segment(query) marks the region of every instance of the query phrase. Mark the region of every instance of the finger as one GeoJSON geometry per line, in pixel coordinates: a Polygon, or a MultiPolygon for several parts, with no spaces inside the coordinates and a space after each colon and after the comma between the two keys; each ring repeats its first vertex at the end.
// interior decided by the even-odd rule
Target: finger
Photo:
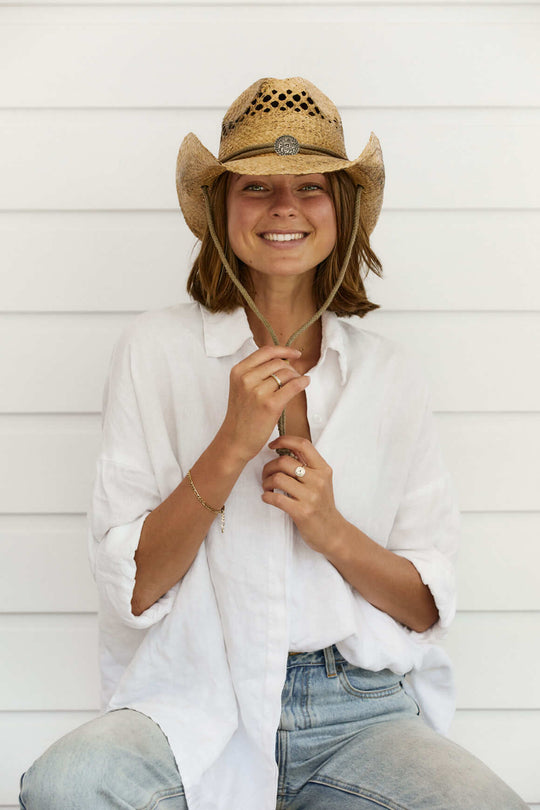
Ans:
{"type": "Polygon", "coordinates": [[[293,375],[301,376],[299,372],[283,358],[278,357],[254,367],[246,372],[245,377],[254,380],[261,380],[266,379],[273,374],[275,374],[281,378],[281,372],[287,369],[295,373],[293,375]]]}
{"type": "Polygon", "coordinates": [[[304,486],[295,478],[283,472],[279,471],[263,480],[262,484],[264,492],[270,492],[277,490],[286,493],[298,501],[305,492],[304,486]]]}
{"type": "Polygon", "coordinates": [[[301,352],[291,347],[279,346],[264,346],[254,352],[235,366],[239,373],[243,374],[249,370],[255,368],[260,365],[278,358],[287,361],[297,359],[301,356],[301,352]]]}
{"type": "Polygon", "coordinates": [[[309,468],[305,465],[303,465],[297,460],[288,455],[281,456],[277,456],[265,465],[262,472],[262,481],[278,472],[282,472],[297,479],[304,485],[309,475],[309,468]],[[296,471],[301,465],[306,471],[304,476],[297,475],[296,471]]]}
{"type": "Polygon", "coordinates": [[[306,438],[294,436],[286,434],[275,439],[267,445],[272,450],[285,449],[291,450],[297,458],[301,460],[303,464],[315,469],[322,468],[327,466],[326,462],[314,447],[312,443],[306,438]]]}
{"type": "MultiPolygon", "coordinates": [[[[274,401],[277,407],[282,411],[284,410],[289,402],[309,385],[311,381],[310,377],[306,375],[292,378],[274,393],[274,401]]],[[[271,380],[275,382],[272,377],[271,380]]]]}
{"type": "Polygon", "coordinates": [[[281,510],[289,515],[294,521],[298,516],[299,502],[295,499],[288,496],[280,492],[266,491],[262,493],[261,498],[266,504],[271,505],[281,510]]]}
{"type": "Polygon", "coordinates": [[[283,360],[279,359],[270,364],[266,364],[250,371],[244,375],[243,380],[246,388],[254,388],[262,383],[273,383],[270,386],[266,385],[269,391],[277,390],[277,381],[272,375],[274,374],[280,380],[281,385],[285,385],[290,379],[302,376],[291,366],[283,366],[283,360]]]}

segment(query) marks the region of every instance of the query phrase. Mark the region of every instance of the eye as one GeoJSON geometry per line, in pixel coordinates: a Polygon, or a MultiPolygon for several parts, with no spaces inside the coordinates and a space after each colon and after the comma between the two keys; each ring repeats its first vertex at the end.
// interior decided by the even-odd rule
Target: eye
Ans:
{"type": "Polygon", "coordinates": [[[252,191],[264,191],[265,189],[263,185],[256,183],[252,183],[245,186],[243,190],[252,191]]]}

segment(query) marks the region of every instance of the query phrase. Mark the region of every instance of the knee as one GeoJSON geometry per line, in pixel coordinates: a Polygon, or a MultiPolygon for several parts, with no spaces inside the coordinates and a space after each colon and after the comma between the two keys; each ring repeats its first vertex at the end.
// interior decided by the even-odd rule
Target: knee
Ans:
{"type": "Polygon", "coordinates": [[[111,743],[99,733],[99,729],[89,723],[57,741],[34,762],[21,779],[20,803],[23,810],[60,810],[70,808],[89,808],[97,806],[95,800],[100,782],[103,778],[106,763],[111,754],[111,743]]]}
{"type": "Polygon", "coordinates": [[[157,725],[146,716],[131,710],[122,710],[108,713],[84,725],[57,741],[30,767],[21,780],[20,804],[24,810],[94,810],[98,806],[110,806],[111,799],[121,797],[126,806],[145,806],[149,796],[162,792],[166,795],[182,796],[183,791],[175,761],[166,739],[157,725]]]}

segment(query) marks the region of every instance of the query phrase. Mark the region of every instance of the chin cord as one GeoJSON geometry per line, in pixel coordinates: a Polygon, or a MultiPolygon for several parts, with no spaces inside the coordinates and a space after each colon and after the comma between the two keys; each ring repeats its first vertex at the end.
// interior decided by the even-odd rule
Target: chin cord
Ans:
{"type": "MultiPolygon", "coordinates": [[[[275,345],[279,345],[279,341],[271,325],[260,311],[244,286],[233,272],[215,230],[208,189],[206,185],[201,187],[203,193],[208,229],[226,272],[241,294],[252,311],[260,320],[269,332],[275,345]]],[[[343,281],[352,252],[353,247],[358,231],[360,214],[361,194],[364,186],[356,185],[354,216],[354,223],[343,264],[337,280],[325,302],[310,319],[291,335],[285,345],[289,346],[306,330],[321,317],[331,303],[343,281]]],[[[286,431],[285,409],[279,419],[278,426],[279,434],[284,435],[286,431]]],[[[278,454],[292,454],[287,450],[277,450],[278,454]]]]}

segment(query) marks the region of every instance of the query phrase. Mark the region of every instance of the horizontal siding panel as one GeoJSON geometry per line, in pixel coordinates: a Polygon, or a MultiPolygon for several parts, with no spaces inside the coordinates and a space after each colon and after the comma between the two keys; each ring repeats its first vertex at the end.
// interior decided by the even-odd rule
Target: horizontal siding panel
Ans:
{"type": "MultiPolygon", "coordinates": [[[[0,660],[0,711],[91,710],[99,707],[99,688],[97,640],[97,619],[93,614],[83,615],[0,615],[0,647],[4,652],[0,660]],[[47,665],[36,668],[36,660],[47,665]]],[[[457,704],[459,709],[540,709],[540,687],[537,674],[540,669],[540,649],[530,642],[540,636],[540,613],[464,613],[458,615],[445,644],[455,666],[457,689],[457,704]],[[511,686],[515,672],[519,672],[519,690],[511,686]]]]}
{"type": "Polygon", "coordinates": [[[131,316],[87,316],[83,315],[45,316],[16,315],[0,317],[0,337],[2,344],[12,348],[0,358],[0,376],[6,372],[9,383],[3,388],[4,394],[12,384],[14,389],[0,407],[0,411],[13,413],[22,412],[100,412],[102,407],[102,394],[113,346],[120,333],[132,320],[131,316]]]}
{"type": "Polygon", "coordinates": [[[461,510],[468,511],[538,511],[540,504],[540,490],[537,483],[540,479],[540,414],[448,414],[439,417],[441,443],[446,462],[453,476],[461,510]]]}
{"type": "Polygon", "coordinates": [[[484,610],[500,611],[513,610],[519,611],[540,610],[539,572],[540,568],[540,513],[479,513],[462,514],[462,542],[457,564],[458,608],[465,611],[484,610]]]}
{"type": "Polygon", "coordinates": [[[3,653],[0,659],[0,711],[98,710],[100,705],[98,658],[97,616],[90,614],[81,616],[30,615],[26,616],[0,616],[0,647],[3,653]]]}
{"type": "Polygon", "coordinates": [[[439,417],[441,443],[446,462],[453,475],[461,510],[468,511],[539,511],[540,493],[537,483],[540,478],[540,414],[448,414],[439,417]]]}
{"type": "MultiPolygon", "coordinates": [[[[0,213],[0,252],[3,266],[9,269],[9,281],[4,285],[0,311],[139,311],[161,307],[187,299],[185,287],[197,240],[185,226],[179,209],[171,212],[42,212],[0,213]]],[[[540,277],[536,269],[540,252],[540,211],[409,211],[384,208],[372,238],[372,246],[383,263],[384,279],[369,275],[365,285],[372,300],[387,310],[504,310],[508,311],[531,310],[540,299],[540,277]]]]}
{"type": "MultiPolygon", "coordinates": [[[[37,515],[0,516],[0,547],[2,551],[3,586],[0,590],[0,613],[37,613],[41,611],[56,613],[83,613],[97,611],[97,597],[87,558],[87,530],[85,516],[37,515]]],[[[538,585],[538,571],[540,560],[540,513],[465,513],[462,517],[462,542],[458,562],[458,608],[462,611],[540,611],[540,589],[538,585]]]]}
{"type": "Polygon", "coordinates": [[[0,252],[4,266],[9,268],[9,282],[5,284],[0,308],[4,311],[138,311],[162,307],[188,298],[185,287],[196,241],[184,222],[179,208],[175,212],[39,213],[0,213],[0,252]]]}
{"type": "MultiPolygon", "coordinates": [[[[367,316],[364,323],[367,330],[381,334],[403,346],[423,367],[432,387],[435,411],[540,411],[540,377],[531,373],[531,347],[540,345],[540,317],[535,313],[406,313],[377,311],[367,316]]],[[[0,413],[99,412],[102,406],[102,391],[113,345],[120,333],[132,320],[132,315],[19,315],[0,315],[0,343],[11,348],[0,357],[0,378],[5,382],[0,392],[0,413]]]]}
{"type": "Polygon", "coordinates": [[[36,516],[0,517],[0,547],[2,555],[3,582],[0,591],[0,613],[49,612],[95,612],[97,608],[97,595],[88,560],[87,547],[87,522],[84,516],[36,516]]]}
{"type": "MultiPolygon", "coordinates": [[[[222,110],[24,110],[0,112],[0,155],[5,155],[0,200],[0,210],[161,210],[178,208],[174,177],[178,148],[188,131],[195,131],[207,148],[217,152],[222,110]]],[[[535,157],[540,135],[540,110],[447,110],[347,109],[342,114],[350,157],[360,154],[373,130],[381,142],[388,179],[385,195],[385,207],[411,209],[540,208],[540,166],[535,157]]],[[[350,98],[356,105],[366,101],[357,95],[350,98]]]]}
{"type": "MultiPolygon", "coordinates": [[[[0,513],[80,513],[88,510],[96,460],[99,449],[100,420],[98,416],[0,416],[0,477],[5,483],[0,492],[0,513]]],[[[540,414],[438,414],[437,420],[443,451],[454,479],[461,509],[467,511],[540,511],[540,414]]]]}
{"type": "Polygon", "coordinates": [[[387,313],[377,310],[366,321],[366,329],[385,335],[407,349],[420,361],[432,384],[435,410],[454,411],[529,411],[540,410],[540,380],[536,381],[531,373],[531,348],[540,345],[540,318],[539,314],[493,313],[387,313]]]}
{"type": "Polygon", "coordinates": [[[0,479],[4,482],[0,492],[0,513],[30,514],[35,513],[85,513],[89,508],[95,469],[100,443],[100,416],[95,416],[41,417],[0,417],[0,479]]]}
{"type": "Polygon", "coordinates": [[[540,736],[540,711],[458,711],[452,725],[451,738],[481,759],[515,790],[527,802],[540,802],[540,778],[538,768],[538,740],[540,736]]]}
{"type": "MultiPolygon", "coordinates": [[[[484,761],[530,803],[538,803],[540,799],[540,782],[537,764],[537,743],[540,732],[540,712],[484,712],[465,711],[458,713],[453,725],[452,738],[484,761]]],[[[22,713],[0,713],[0,801],[7,805],[16,803],[20,775],[44,749],[61,736],[95,716],[93,712],[30,712],[22,713]]]]}
{"type": "Polygon", "coordinates": [[[360,78],[361,93],[364,104],[394,105],[535,105],[538,101],[536,86],[530,79],[538,68],[539,27],[533,10],[528,15],[529,22],[514,22],[509,13],[502,22],[490,22],[490,9],[483,10],[483,22],[444,20],[417,22],[407,15],[402,22],[385,21],[384,15],[369,23],[364,13],[342,11],[337,19],[335,7],[328,5],[319,13],[310,9],[287,9],[287,26],[281,26],[279,38],[275,34],[275,9],[244,9],[240,21],[236,9],[198,9],[188,15],[179,9],[166,13],[158,23],[150,10],[134,22],[131,8],[101,21],[98,11],[58,16],[55,24],[34,23],[17,12],[0,32],[0,51],[10,68],[10,81],[4,83],[0,94],[1,106],[168,106],[178,104],[179,96],[188,105],[222,105],[224,99],[232,99],[257,76],[273,75],[293,76],[298,74],[298,24],[309,46],[302,54],[302,73],[323,86],[338,105],[349,104],[359,90],[358,42],[362,41],[362,64],[369,65],[360,78]],[[200,61],[202,41],[216,65],[227,64],[216,82],[216,70],[197,71],[196,81],[186,81],[200,61]],[[242,41],[242,59],[230,60],[230,42],[242,41]],[[333,57],[339,56],[339,71],[327,71],[333,57]],[[253,25],[258,22],[257,37],[252,37],[253,25]]]}
{"type": "Polygon", "coordinates": [[[366,280],[366,289],[370,298],[384,309],[399,310],[500,310],[509,311],[538,309],[537,303],[540,299],[540,276],[536,270],[540,253],[540,211],[418,211],[388,210],[384,210],[370,241],[383,265],[383,279],[370,273],[366,280]]]}
{"type": "Polygon", "coordinates": [[[444,644],[455,666],[457,693],[457,704],[460,709],[540,709],[540,682],[537,675],[540,670],[540,646],[535,642],[540,636],[540,613],[498,612],[492,613],[484,612],[470,613],[458,613],[444,644]],[[515,673],[519,671],[519,687],[514,683],[515,673]]]}

